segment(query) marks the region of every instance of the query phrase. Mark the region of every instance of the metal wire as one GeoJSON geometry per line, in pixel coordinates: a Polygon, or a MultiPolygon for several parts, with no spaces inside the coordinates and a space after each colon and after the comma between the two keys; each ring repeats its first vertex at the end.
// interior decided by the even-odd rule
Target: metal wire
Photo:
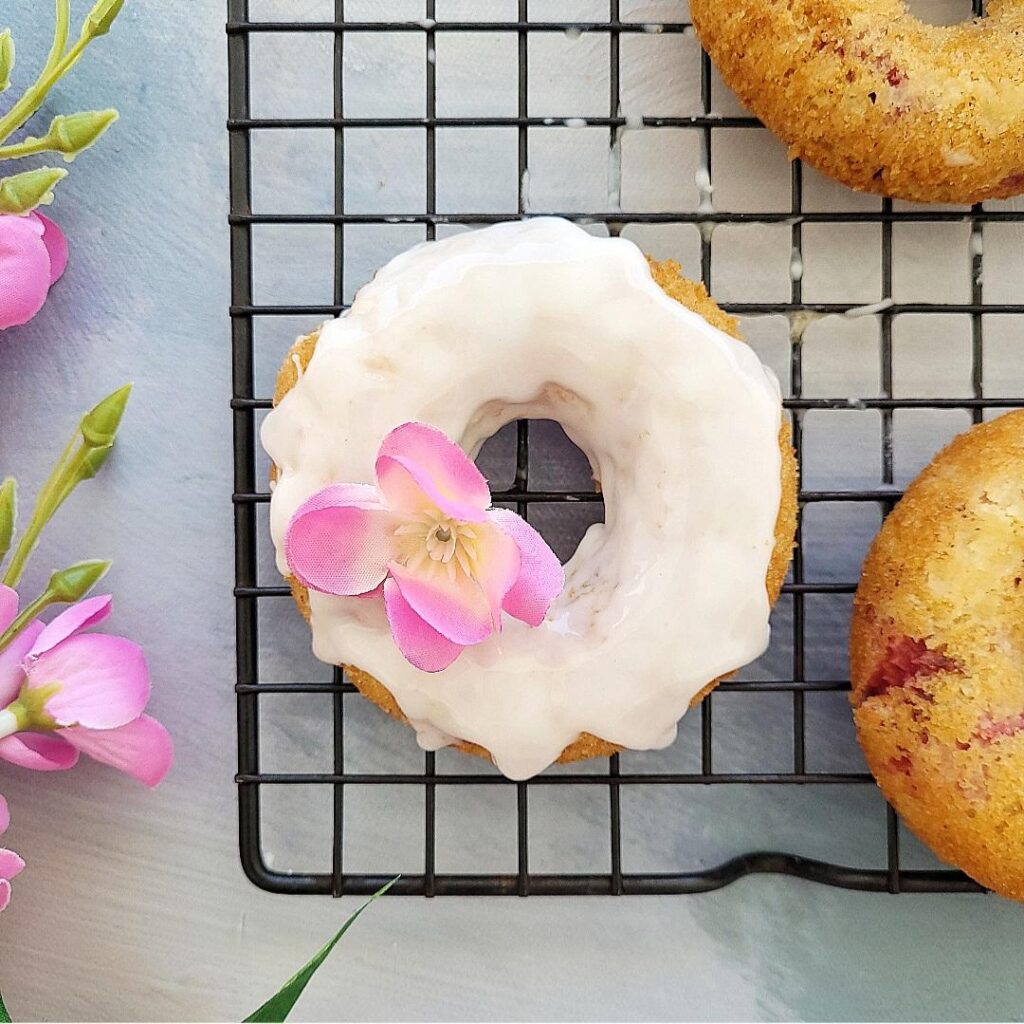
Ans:
{"type": "MultiPolygon", "coordinates": [[[[639,874],[623,870],[621,793],[624,787],[674,786],[685,801],[687,786],[823,785],[873,784],[866,772],[819,772],[807,770],[805,694],[847,690],[848,682],[807,678],[805,598],[810,595],[853,593],[856,583],[807,580],[799,546],[784,592],[792,596],[792,678],[722,683],[716,693],[789,693],[792,697],[793,758],[789,771],[718,773],[713,766],[713,695],[700,708],[700,770],[693,772],[624,772],[616,754],[603,772],[548,773],[526,783],[511,783],[496,775],[439,773],[432,753],[425,754],[422,773],[356,773],[345,768],[345,703],[357,692],[337,669],[331,682],[260,682],[257,621],[259,602],[290,595],[286,585],[261,585],[257,578],[257,509],[270,498],[257,474],[256,417],[272,400],[255,392],[254,321],[263,317],[334,315],[343,311],[345,232],[349,224],[422,224],[428,239],[443,225],[485,225],[524,215],[522,193],[515,214],[437,213],[436,130],[442,128],[515,127],[519,178],[529,165],[529,131],[572,119],[531,117],[528,110],[529,38],[534,33],[597,33],[609,38],[608,116],[586,118],[589,125],[608,127],[612,146],[627,123],[620,111],[620,37],[652,30],[652,26],[620,20],[619,0],[610,0],[608,21],[529,21],[528,0],[519,0],[515,22],[436,22],[434,0],[427,0],[424,22],[346,21],[344,0],[335,0],[331,22],[251,22],[248,0],[228,0],[231,285],[233,388],[237,728],[240,856],[246,874],[261,888],[281,893],[363,894],[373,892],[386,880],[384,873],[346,872],[343,857],[346,791],[354,787],[395,786],[424,790],[424,871],[402,877],[393,892],[424,895],[655,894],[704,892],[757,872],[784,874],[851,889],[896,892],[976,892],[979,887],[957,871],[902,869],[896,816],[886,808],[886,860],[876,868],[854,868],[783,853],[752,852],[704,870],[639,874]],[[257,33],[325,33],[334,37],[332,117],[256,118],[250,106],[250,38],[257,33]],[[439,787],[456,792],[462,786],[515,787],[517,871],[510,874],[448,874],[438,872],[436,858],[436,794],[439,787]],[[334,210],[330,213],[257,214],[252,211],[251,131],[330,129],[334,136],[334,210]],[[565,785],[606,788],[609,802],[609,871],[601,873],[543,874],[531,871],[529,859],[530,790],[565,785]],[[517,112],[509,117],[438,117],[433,56],[438,35],[449,33],[509,33],[517,37],[517,112]],[[344,166],[345,135],[349,129],[418,128],[425,133],[425,212],[396,215],[346,212],[344,166]],[[427,67],[424,117],[363,118],[346,116],[343,89],[345,42],[350,33],[419,33],[427,67]],[[334,228],[335,260],[331,304],[254,302],[252,228],[259,224],[326,224],[334,228]],[[261,851],[261,788],[268,785],[329,787],[333,818],[330,872],[293,874],[271,870],[261,851]],[[259,742],[260,697],[271,694],[330,694],[332,703],[333,763],[331,773],[268,772],[261,768],[259,742]]],[[[893,412],[912,409],[961,409],[978,422],[986,410],[1023,406],[1024,398],[986,398],[983,387],[984,313],[1024,313],[1024,305],[984,301],[981,245],[972,247],[970,302],[900,302],[880,311],[881,395],[864,399],[804,397],[801,344],[791,346],[790,398],[797,458],[803,455],[802,415],[810,410],[870,409],[881,416],[881,479],[878,488],[802,491],[800,509],[820,502],[872,503],[887,513],[901,496],[894,484],[893,412]],[[892,390],[892,322],[908,313],[967,314],[973,327],[970,397],[895,398],[892,390]]],[[[1024,213],[1002,209],[896,211],[887,199],[877,211],[805,212],[802,167],[793,163],[789,211],[757,213],[566,211],[560,215],[619,233],[628,224],[789,224],[793,254],[802,261],[805,224],[880,224],[882,295],[892,295],[892,224],[968,222],[979,237],[988,222],[1024,221],[1024,213]]],[[[758,128],[756,119],[712,113],[710,60],[701,53],[701,114],[689,117],[643,117],[643,125],[699,132],[704,166],[711,170],[712,134],[718,128],[758,128]]],[[[531,487],[529,424],[518,424],[514,483],[494,500],[514,503],[524,517],[535,503],[600,501],[598,494],[531,487]]],[[[858,303],[805,303],[801,278],[795,277],[788,302],[722,303],[727,311],[742,315],[846,312],[858,303]]],[[[703,281],[712,290],[712,232],[702,231],[700,262],[703,281]]],[[[674,23],[656,27],[660,33],[688,33],[690,25],[674,23]]]]}

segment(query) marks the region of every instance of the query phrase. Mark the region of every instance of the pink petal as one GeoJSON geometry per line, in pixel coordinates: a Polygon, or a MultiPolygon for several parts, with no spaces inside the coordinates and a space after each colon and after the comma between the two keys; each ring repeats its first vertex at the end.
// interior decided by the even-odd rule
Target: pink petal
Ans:
{"type": "Polygon", "coordinates": [[[475,566],[476,575],[486,595],[494,628],[500,630],[503,600],[516,581],[520,573],[520,553],[515,541],[492,522],[473,527],[477,535],[476,547],[478,556],[475,566]]]}
{"type": "Polygon", "coordinates": [[[68,260],[68,243],[65,235],[60,227],[50,219],[36,209],[30,216],[37,218],[42,224],[44,229],[42,239],[47,251],[50,262],[50,284],[55,283],[63,274],[66,268],[68,260]]]}
{"type": "Polygon", "coordinates": [[[315,493],[297,510],[296,516],[330,507],[347,506],[369,509],[381,509],[385,507],[381,501],[381,496],[376,487],[368,484],[333,484],[315,493]]]}
{"type": "Polygon", "coordinates": [[[384,579],[389,561],[394,554],[396,519],[377,504],[372,507],[329,503],[320,493],[320,506],[310,502],[298,511],[290,523],[285,542],[286,559],[293,574],[304,585],[318,591],[338,595],[356,595],[375,590],[384,579]]]}
{"type": "Polygon", "coordinates": [[[45,626],[40,620],[34,620],[28,624],[0,654],[0,709],[4,708],[16,698],[25,679],[25,671],[22,664],[45,626]]]}
{"type": "Polygon", "coordinates": [[[17,876],[25,867],[25,863],[23,859],[12,851],[0,848],[0,879],[10,880],[17,876]]]}
{"type": "Polygon", "coordinates": [[[506,612],[532,626],[537,626],[542,622],[551,604],[564,588],[564,571],[558,559],[539,533],[523,519],[511,511],[504,509],[492,509],[489,514],[492,521],[517,544],[520,554],[520,567],[518,577],[510,590],[505,594],[502,606],[506,612]]]}
{"type": "Polygon", "coordinates": [[[0,330],[26,323],[43,307],[50,285],[50,259],[43,241],[44,226],[38,219],[13,215],[0,215],[0,330]]]}
{"type": "Polygon", "coordinates": [[[436,428],[421,423],[411,422],[398,427],[386,436],[381,446],[376,465],[378,484],[390,507],[397,511],[415,514],[429,503],[454,518],[470,522],[482,522],[491,500],[487,482],[476,466],[461,449],[436,428]]]}
{"type": "Polygon", "coordinates": [[[92,758],[122,771],[153,788],[166,776],[173,762],[173,744],[167,731],[158,721],[147,715],[142,715],[133,721],[113,730],[99,730],[76,727],[60,730],[60,734],[65,737],[77,748],[92,758]]]}
{"type": "Polygon", "coordinates": [[[389,572],[396,582],[403,596],[418,616],[448,639],[463,646],[479,643],[493,633],[493,615],[486,593],[477,582],[459,570],[451,579],[442,563],[431,561],[415,573],[394,562],[389,567],[389,572]]]}
{"type": "Polygon", "coordinates": [[[150,682],[145,658],[141,648],[125,638],[100,634],[82,634],[68,638],[56,647],[42,654],[29,668],[28,678],[31,688],[57,682],[61,688],[46,702],[46,711],[61,726],[80,725],[95,729],[112,729],[130,722],[141,714],[149,698],[150,682]]]}
{"type": "Polygon", "coordinates": [[[29,657],[38,656],[53,648],[71,636],[101,622],[110,615],[112,600],[111,595],[101,595],[78,602],[57,616],[44,628],[29,653],[29,657]]]}
{"type": "Polygon", "coordinates": [[[438,672],[449,666],[461,653],[464,648],[443,636],[421,618],[412,608],[402,595],[396,582],[389,578],[384,585],[385,608],[395,642],[404,657],[417,668],[426,672],[438,672]]]}
{"type": "Polygon", "coordinates": [[[78,752],[68,743],[56,735],[39,733],[23,732],[0,739],[0,757],[18,766],[38,771],[60,771],[67,770],[75,766],[78,760],[78,752]]]}
{"type": "Polygon", "coordinates": [[[8,628],[17,616],[19,605],[19,598],[17,592],[11,588],[0,584],[0,635],[8,628]]]}
{"type": "Polygon", "coordinates": [[[9,808],[6,799],[0,794],[0,834],[3,834],[9,826],[10,820],[9,808]]]}
{"type": "Polygon", "coordinates": [[[0,879],[0,912],[6,909],[10,902],[11,892],[11,887],[9,882],[4,879],[0,879]]]}

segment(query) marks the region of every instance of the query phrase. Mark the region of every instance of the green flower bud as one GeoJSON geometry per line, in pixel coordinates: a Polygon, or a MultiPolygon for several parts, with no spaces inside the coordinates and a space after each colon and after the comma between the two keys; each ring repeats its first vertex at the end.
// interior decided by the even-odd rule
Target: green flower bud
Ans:
{"type": "Polygon", "coordinates": [[[112,563],[104,560],[91,560],[78,563],[56,572],[51,577],[46,589],[53,602],[72,603],[84,597],[108,570],[112,563]]]}
{"type": "Polygon", "coordinates": [[[14,42],[9,29],[5,29],[0,35],[0,92],[6,91],[10,84],[10,78],[15,62],[15,49],[14,42]]]}
{"type": "Polygon", "coordinates": [[[23,214],[31,211],[40,205],[47,205],[53,201],[52,188],[68,174],[65,169],[44,167],[5,178],[0,180],[0,213],[23,214]]]}
{"type": "Polygon", "coordinates": [[[68,116],[58,115],[53,118],[45,140],[49,148],[62,154],[67,162],[71,161],[80,153],[94,144],[120,116],[114,108],[101,111],[87,111],[68,116]]]}
{"type": "Polygon", "coordinates": [[[107,396],[84,416],[80,424],[80,431],[87,446],[98,449],[109,448],[114,440],[132,389],[130,382],[107,396]]]}
{"type": "Polygon", "coordinates": [[[113,447],[112,444],[101,447],[89,449],[83,459],[81,474],[81,480],[94,478],[107,460],[113,447]]]}
{"type": "Polygon", "coordinates": [[[96,37],[104,35],[108,32],[124,5],[125,0],[97,0],[91,11],[87,16],[83,28],[83,33],[96,37]]]}
{"type": "Polygon", "coordinates": [[[16,519],[16,482],[13,478],[7,477],[0,486],[0,562],[3,559],[10,547],[13,538],[16,519]]]}

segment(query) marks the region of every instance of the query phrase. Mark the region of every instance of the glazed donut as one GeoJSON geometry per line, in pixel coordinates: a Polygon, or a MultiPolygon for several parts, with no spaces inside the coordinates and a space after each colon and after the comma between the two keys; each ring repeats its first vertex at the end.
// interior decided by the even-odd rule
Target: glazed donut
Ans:
{"type": "MultiPolygon", "coordinates": [[[[426,674],[405,661],[394,644],[380,603],[307,591],[292,580],[296,600],[311,622],[314,650],[320,660],[346,666],[354,683],[377,704],[411,723],[426,750],[452,744],[489,756],[509,778],[527,778],[556,760],[609,754],[622,747],[657,748],[672,742],[680,715],[718,678],[759,655],[768,641],[768,614],[788,566],[795,524],[795,463],[782,420],[778,386],[751,351],[665,293],[638,249],[626,240],[596,238],[563,220],[542,218],[497,226],[420,246],[390,262],[357,296],[350,312],[299,342],[281,368],[276,405],[263,424],[262,441],[276,468],[270,527],[283,575],[289,575],[282,544],[292,515],[311,495],[331,481],[371,481],[379,441],[397,424],[413,419],[437,426],[472,454],[506,422],[521,418],[555,418],[589,458],[605,501],[605,523],[592,526],[565,568],[566,586],[537,629],[510,619],[502,632],[471,648],[442,672],[426,674]]],[[[672,295],[705,309],[722,327],[735,325],[671,264],[654,270],[672,295]]]]}
{"type": "Polygon", "coordinates": [[[735,3],[690,0],[691,16],[700,39],[724,79],[747,107],[789,147],[790,158],[800,158],[852,188],[915,201],[969,203],[1024,193],[1024,0],[990,0],[987,17],[952,26],[931,26],[910,15],[903,0],[739,0],[735,3]]]}
{"type": "Polygon", "coordinates": [[[912,830],[939,855],[985,885],[1013,899],[1024,898],[1024,410],[973,428],[953,441],[912,484],[885,523],[869,552],[855,600],[851,636],[852,699],[859,741],[881,789],[912,830]]]}

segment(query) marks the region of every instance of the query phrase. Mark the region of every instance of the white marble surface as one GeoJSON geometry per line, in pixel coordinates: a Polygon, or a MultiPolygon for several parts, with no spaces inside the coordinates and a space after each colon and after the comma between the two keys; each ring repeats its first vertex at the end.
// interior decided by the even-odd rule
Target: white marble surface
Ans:
{"type": "MultiPolygon", "coordinates": [[[[130,1],[120,23],[54,97],[60,109],[118,104],[124,117],[103,144],[76,164],[53,211],[72,239],[72,266],[33,325],[0,336],[0,466],[32,490],[81,409],[129,377],[137,386],[116,459],[69,503],[37,555],[31,582],[72,557],[114,557],[115,627],[146,644],[155,678],[154,709],[176,736],[178,763],[155,794],[88,764],[63,778],[0,769],[15,821],[8,838],[30,863],[0,924],[0,986],[16,1019],[239,1019],[304,960],[354,907],[356,901],[272,896],[252,888],[239,870],[236,834],[227,244],[224,9],[221,0],[130,1]]],[[[301,1019],[780,1019],[1019,1019],[1024,993],[1019,966],[1024,911],[992,896],[870,896],[761,876],[707,896],[604,899],[386,899],[363,918],[299,1005],[301,1019]]],[[[670,870],[759,846],[876,864],[884,840],[880,799],[867,787],[758,792],[722,787],[685,796],[651,790],[624,798],[626,869],[670,870]]],[[[662,132],[626,132],[618,156],[580,127],[531,143],[530,208],[659,209],[696,205],[695,153],[662,132]]],[[[897,320],[894,386],[900,394],[968,393],[970,335],[966,318],[897,320]]],[[[552,789],[532,800],[531,864],[540,871],[603,867],[604,797],[552,789]]],[[[804,335],[805,391],[816,396],[878,393],[877,324],[871,318],[814,322],[804,335]]],[[[787,228],[720,228],[715,235],[715,294],[726,299],[786,298],[789,290],[787,228]]],[[[962,224],[896,229],[896,298],[966,298],[969,238],[962,224]]],[[[878,416],[856,411],[808,416],[807,486],[854,486],[878,482],[878,416]]],[[[716,134],[716,203],[720,209],[785,209],[789,175],[780,146],[767,135],[716,134]]],[[[806,231],[804,291],[809,299],[878,300],[877,229],[806,231]]],[[[332,200],[322,138],[257,140],[257,209],[316,209],[332,200]]],[[[622,82],[625,102],[645,113],[686,113],[694,104],[693,39],[645,34],[622,82]]],[[[439,871],[509,865],[512,808],[480,793],[453,809],[439,800],[439,871]]],[[[722,695],[715,706],[720,767],[785,766],[788,704],[722,695]]],[[[350,148],[349,208],[404,211],[422,203],[414,137],[350,148]]],[[[400,791],[364,807],[345,854],[351,869],[414,870],[421,851],[419,809],[400,791]]],[[[441,208],[505,209],[520,189],[498,136],[474,154],[465,139],[450,151],[438,197],[441,208]]],[[[597,42],[557,38],[530,101],[538,112],[586,114],[585,97],[605,94],[604,57],[597,42]]],[[[850,507],[807,517],[808,577],[849,580],[876,524],[869,513],[850,507]]],[[[451,113],[502,112],[510,57],[496,38],[484,59],[438,54],[451,113]]],[[[256,110],[319,113],[329,43],[288,56],[253,85],[256,110]]],[[[379,113],[421,103],[422,69],[386,50],[351,54],[351,97],[379,113]]],[[[262,301],[330,287],[322,232],[266,240],[276,271],[256,280],[262,301]]],[[[279,703],[264,716],[266,755],[322,764],[324,725],[314,706],[279,703]]],[[[411,737],[366,706],[352,712],[349,751],[370,769],[419,766],[411,737]]],[[[278,865],[305,865],[323,846],[324,816],[299,792],[266,841],[278,865]]],[[[897,480],[906,481],[965,419],[955,412],[898,416],[897,480]]],[[[1024,393],[1021,324],[989,316],[986,385],[992,395],[1024,393]]],[[[842,698],[810,704],[813,768],[858,764],[842,698]]],[[[842,675],[846,598],[809,607],[809,674],[842,675]]],[[[268,673],[318,672],[292,607],[281,601],[266,628],[268,673]]],[[[986,295],[1020,298],[1021,227],[986,231],[986,295]]],[[[350,231],[349,291],[394,249],[416,240],[405,228],[375,236],[350,231]]],[[[46,49],[36,0],[11,0],[4,12],[17,31],[23,70],[46,49]]],[[[743,324],[763,358],[785,374],[790,340],[786,321],[768,317],[743,324]]],[[[696,229],[644,229],[634,237],[657,256],[678,256],[695,273],[696,229]]],[[[265,389],[282,348],[304,323],[260,328],[260,383],[265,389]]],[[[808,208],[877,207],[808,172],[808,208]]],[[[601,0],[533,0],[533,17],[605,16],[601,0]]],[[[694,719],[672,751],[633,759],[633,767],[687,764],[694,751],[694,719]]],[[[320,15],[329,3],[252,0],[255,16],[320,15]]],[[[350,2],[351,11],[422,17],[422,2],[350,2]]],[[[776,646],[750,676],[785,670],[787,609],[782,606],[776,646]]],[[[516,6],[487,0],[438,0],[441,17],[516,6]]],[[[682,4],[646,3],[644,17],[681,16],[682,4]]],[[[930,864],[928,854],[907,841],[907,864],[930,864]]],[[[735,109],[719,88],[716,109],[735,109]]]]}

